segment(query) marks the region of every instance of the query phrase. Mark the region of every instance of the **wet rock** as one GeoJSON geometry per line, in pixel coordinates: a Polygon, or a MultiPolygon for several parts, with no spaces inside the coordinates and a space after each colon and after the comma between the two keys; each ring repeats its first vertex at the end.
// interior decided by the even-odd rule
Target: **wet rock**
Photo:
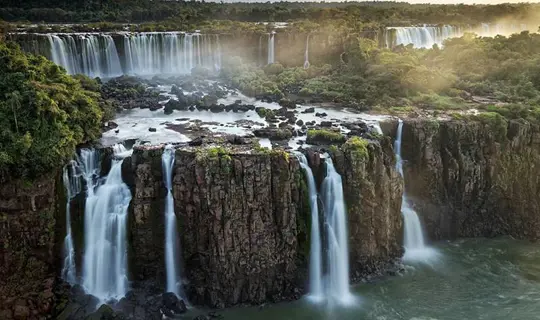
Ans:
{"type": "Polygon", "coordinates": [[[194,139],[187,143],[191,146],[198,146],[202,145],[204,141],[202,137],[198,137],[194,139]]]}
{"type": "Polygon", "coordinates": [[[179,86],[185,91],[192,92],[197,90],[197,89],[193,82],[189,81],[187,81],[183,83],[179,86]]]}
{"type": "Polygon", "coordinates": [[[174,293],[169,292],[162,295],[164,296],[162,297],[163,301],[164,308],[170,310],[175,314],[181,314],[186,312],[187,310],[185,303],[177,297],[174,293]]]}
{"type": "Polygon", "coordinates": [[[176,85],[173,85],[171,88],[170,94],[172,94],[178,96],[184,96],[184,94],[182,90],[176,85]]]}
{"type": "Polygon", "coordinates": [[[152,127],[151,126],[148,130],[150,131],[148,132],[155,132],[158,130],[156,128],[152,127]]]}
{"type": "Polygon", "coordinates": [[[332,123],[333,125],[332,121],[321,121],[321,124],[320,122],[321,127],[332,127],[332,123]]]}
{"type": "Polygon", "coordinates": [[[267,138],[271,140],[287,140],[291,138],[292,136],[292,131],[288,129],[280,128],[281,129],[275,128],[270,128],[266,128],[258,129],[253,132],[256,137],[267,138]]]}
{"type": "Polygon", "coordinates": [[[314,107],[310,107],[308,108],[307,108],[303,111],[301,112],[304,113],[313,113],[315,112],[315,108],[314,107]]]}
{"type": "Polygon", "coordinates": [[[326,117],[327,115],[327,113],[323,112],[321,113],[316,113],[315,116],[320,117],[326,117]]]}
{"type": "Polygon", "coordinates": [[[225,106],[223,104],[217,105],[218,104],[214,104],[210,107],[210,111],[214,113],[217,113],[225,111],[225,106]]]}
{"type": "Polygon", "coordinates": [[[105,305],[101,305],[97,311],[89,315],[84,319],[86,320],[114,320],[116,319],[116,315],[114,310],[109,306],[104,304],[105,305]]]}
{"type": "Polygon", "coordinates": [[[234,135],[227,137],[228,142],[235,145],[243,145],[249,143],[245,138],[240,136],[234,135]]]}
{"type": "Polygon", "coordinates": [[[180,101],[172,99],[165,104],[164,109],[164,113],[167,114],[172,114],[173,110],[185,110],[187,109],[187,105],[183,104],[180,101]]]}
{"type": "Polygon", "coordinates": [[[295,109],[296,107],[296,103],[288,99],[284,98],[279,101],[279,105],[281,105],[283,107],[290,109],[295,109]]]}
{"type": "Polygon", "coordinates": [[[158,103],[157,104],[153,104],[149,107],[150,111],[156,111],[164,107],[162,106],[164,105],[162,105],[158,103]]]}
{"type": "Polygon", "coordinates": [[[304,121],[300,119],[296,121],[296,125],[301,126],[303,126],[304,122],[304,121]]]}
{"type": "Polygon", "coordinates": [[[212,105],[216,105],[218,101],[218,97],[214,95],[207,95],[203,97],[202,98],[200,101],[200,105],[208,108],[212,106],[212,105]]]}

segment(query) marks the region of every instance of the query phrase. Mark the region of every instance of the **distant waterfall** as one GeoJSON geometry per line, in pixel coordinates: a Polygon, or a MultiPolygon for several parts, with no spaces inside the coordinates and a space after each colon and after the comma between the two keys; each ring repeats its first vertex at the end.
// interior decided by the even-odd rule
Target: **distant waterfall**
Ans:
{"type": "Polygon", "coordinates": [[[259,49],[258,47],[259,53],[259,65],[264,65],[263,47],[263,37],[262,34],[259,38],[259,49]]]}
{"type": "Polygon", "coordinates": [[[162,164],[164,184],[167,189],[167,195],[165,201],[165,226],[166,230],[165,243],[166,283],[166,291],[176,294],[179,298],[183,297],[180,268],[179,269],[178,262],[180,257],[179,244],[179,240],[177,232],[177,220],[174,209],[174,200],[172,190],[172,174],[175,158],[175,152],[172,146],[167,146],[164,151],[162,157],[162,164]]]}
{"type": "Polygon", "coordinates": [[[118,53],[115,43],[110,35],[79,34],[77,35],[60,35],[47,34],[46,36],[50,45],[50,52],[44,52],[43,54],[50,57],[53,62],[64,67],[69,74],[84,74],[93,77],[112,77],[122,75],[122,70],[118,53]]]}
{"type": "MultiPolygon", "coordinates": [[[[453,37],[460,37],[463,33],[459,27],[449,26],[446,25],[441,27],[437,26],[409,27],[399,27],[391,28],[395,30],[395,40],[393,45],[405,45],[412,44],[418,48],[430,48],[435,44],[441,46],[444,40],[453,37]]],[[[387,42],[391,47],[392,40],[388,40],[387,42]]],[[[390,36],[392,36],[390,32],[390,36]]]]}
{"type": "Polygon", "coordinates": [[[66,225],[66,235],[64,241],[64,261],[62,271],[62,278],[67,282],[74,285],[77,281],[76,276],[75,253],[71,225],[71,202],[74,197],[80,193],[82,189],[82,185],[79,172],[80,170],[78,163],[72,159],[63,169],[63,182],[66,192],[66,217],[65,221],[66,225]]]}
{"type": "Polygon", "coordinates": [[[273,32],[269,34],[268,43],[268,59],[267,63],[270,64],[274,63],[275,61],[274,51],[275,39],[275,32],[273,32]]]}
{"type": "Polygon", "coordinates": [[[193,68],[197,66],[204,67],[216,71],[221,68],[221,47],[218,35],[187,34],[175,33],[142,33],[138,34],[125,34],[124,39],[125,61],[125,74],[147,75],[158,74],[183,74],[190,73],[193,68]]]}
{"type": "Polygon", "coordinates": [[[326,291],[327,297],[331,302],[337,302],[341,304],[349,304],[353,302],[354,298],[350,292],[349,283],[348,235],[347,226],[347,218],[344,200],[342,181],[341,177],[336,171],[330,156],[326,154],[325,165],[326,163],[326,177],[322,184],[321,192],[324,205],[324,209],[326,228],[328,274],[327,275],[326,291]]]}
{"type": "Polygon", "coordinates": [[[96,155],[88,155],[88,167],[85,166],[87,185],[87,196],[85,208],[85,245],[82,278],[82,284],[87,293],[94,295],[102,302],[110,300],[118,300],[124,296],[128,290],[127,267],[127,211],[131,198],[130,188],[122,181],[122,167],[123,159],[129,152],[121,145],[113,146],[114,154],[110,171],[104,182],[96,187],[93,177],[97,167],[93,167],[97,162],[91,159],[96,155]]]}
{"type": "Polygon", "coordinates": [[[310,247],[309,278],[309,298],[315,301],[320,301],[324,299],[322,269],[322,257],[321,234],[319,224],[318,197],[317,190],[313,173],[304,154],[298,152],[297,155],[301,168],[305,171],[307,178],[311,212],[311,224],[310,247]]]}
{"type": "Polygon", "coordinates": [[[308,33],[306,40],[306,44],[304,58],[304,69],[308,69],[310,65],[309,58],[309,35],[308,33]]]}
{"type": "Polygon", "coordinates": [[[514,33],[518,33],[527,29],[527,25],[523,24],[487,24],[485,23],[475,27],[464,27],[447,25],[439,26],[428,26],[430,25],[407,27],[389,27],[386,31],[385,45],[390,48],[399,45],[407,45],[412,44],[418,48],[430,48],[435,44],[442,46],[444,41],[450,38],[463,36],[467,32],[474,33],[480,36],[487,37],[493,37],[497,35],[502,35],[507,36],[514,33]]]}
{"type": "MultiPolygon", "coordinates": [[[[199,66],[206,68],[212,71],[217,71],[221,68],[222,56],[220,39],[218,35],[210,35],[195,33],[164,32],[160,33],[114,33],[106,34],[100,33],[46,34],[31,34],[32,43],[21,43],[22,47],[34,53],[43,55],[64,68],[70,74],[83,74],[93,77],[109,78],[124,75],[189,74],[194,67],[199,66]]],[[[23,42],[29,37],[22,34],[15,34],[15,41],[23,42]]]]}
{"type": "MultiPolygon", "coordinates": [[[[410,205],[404,190],[402,197],[401,209],[404,221],[404,240],[405,254],[402,260],[409,261],[426,261],[435,256],[436,252],[432,249],[426,246],[421,223],[417,214],[410,205]]],[[[396,160],[396,168],[402,178],[404,177],[403,170],[403,161],[401,155],[403,121],[399,119],[396,139],[394,145],[396,160]]]]}

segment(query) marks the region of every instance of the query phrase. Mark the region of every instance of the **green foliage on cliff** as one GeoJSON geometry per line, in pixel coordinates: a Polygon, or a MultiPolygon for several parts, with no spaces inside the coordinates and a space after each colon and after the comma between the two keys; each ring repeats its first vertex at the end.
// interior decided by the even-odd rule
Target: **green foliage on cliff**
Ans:
{"type": "Polygon", "coordinates": [[[369,142],[366,140],[360,137],[354,136],[349,139],[344,143],[342,147],[345,152],[348,152],[362,158],[366,158],[368,155],[368,148],[369,142]]]}
{"type": "Polygon", "coordinates": [[[539,6],[535,4],[502,4],[490,6],[482,5],[449,5],[415,4],[388,2],[344,2],[340,3],[328,2],[230,3],[154,0],[79,0],[69,1],[47,0],[5,0],[0,11],[0,19],[12,21],[27,20],[37,22],[71,23],[78,22],[154,22],[152,31],[160,31],[159,26],[164,28],[173,23],[184,26],[198,22],[230,20],[239,21],[283,21],[298,20],[297,30],[312,31],[322,27],[352,32],[357,31],[359,26],[368,31],[379,25],[428,24],[476,24],[482,22],[490,22],[511,16],[518,21],[536,18],[539,6]]]}
{"type": "MultiPolygon", "coordinates": [[[[103,112],[98,103],[99,94],[85,89],[79,80],[67,75],[64,70],[44,58],[25,54],[15,44],[0,42],[0,142],[0,181],[21,177],[30,179],[55,169],[74,154],[76,145],[99,138],[103,112]]],[[[93,80],[84,78],[87,87],[93,80]]]]}
{"type": "Polygon", "coordinates": [[[221,77],[226,81],[246,94],[251,96],[272,95],[279,99],[283,94],[279,89],[277,85],[268,78],[264,71],[251,65],[243,64],[240,58],[236,57],[226,61],[221,70],[221,77]]]}
{"type": "Polygon", "coordinates": [[[307,133],[307,143],[341,143],[345,142],[345,137],[341,133],[329,130],[323,129],[310,129],[307,133]]]}

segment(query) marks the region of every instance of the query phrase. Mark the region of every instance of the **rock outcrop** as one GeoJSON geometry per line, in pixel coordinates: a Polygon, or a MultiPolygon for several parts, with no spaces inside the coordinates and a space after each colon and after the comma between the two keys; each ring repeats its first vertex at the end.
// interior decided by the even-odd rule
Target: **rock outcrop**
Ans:
{"type": "Polygon", "coordinates": [[[165,264],[164,260],[165,242],[164,201],[166,191],[163,181],[161,158],[163,149],[136,149],[130,159],[124,159],[123,178],[130,187],[133,196],[130,211],[130,240],[130,261],[132,277],[137,280],[151,280],[164,286],[165,280],[165,264]]]}
{"type": "Polygon", "coordinates": [[[381,273],[387,264],[402,254],[401,242],[403,233],[401,211],[401,198],[403,187],[402,180],[395,168],[395,159],[390,138],[382,138],[380,143],[371,142],[367,146],[367,153],[359,152],[346,148],[334,150],[333,154],[336,170],[341,173],[349,223],[349,243],[351,275],[355,279],[381,273]]]}
{"type": "Polygon", "coordinates": [[[437,121],[422,119],[404,121],[402,149],[405,166],[406,190],[419,214],[423,219],[431,239],[508,235],[518,238],[540,239],[540,181],[538,174],[540,163],[540,131],[538,126],[522,120],[506,121],[500,118],[491,119],[486,116],[477,121],[460,120],[437,121]]]}
{"type": "Polygon", "coordinates": [[[0,319],[37,319],[51,313],[54,302],[53,286],[55,282],[55,258],[59,256],[55,249],[62,248],[56,243],[61,237],[63,225],[57,222],[57,205],[55,175],[51,174],[29,184],[24,181],[18,181],[10,182],[0,185],[0,319]]]}
{"type": "Polygon", "coordinates": [[[242,303],[262,303],[266,301],[278,301],[298,294],[297,287],[303,284],[298,278],[297,268],[300,246],[298,239],[299,227],[303,220],[302,205],[302,176],[297,160],[283,152],[275,152],[252,154],[213,155],[179,150],[176,154],[173,183],[176,213],[179,217],[183,259],[185,263],[185,277],[189,280],[188,291],[193,302],[208,304],[214,307],[222,307],[242,303]]]}

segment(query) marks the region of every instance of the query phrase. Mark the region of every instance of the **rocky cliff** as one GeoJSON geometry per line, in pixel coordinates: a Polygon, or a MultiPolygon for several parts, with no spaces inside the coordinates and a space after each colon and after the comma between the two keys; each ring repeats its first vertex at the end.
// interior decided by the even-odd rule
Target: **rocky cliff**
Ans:
{"type": "Polygon", "coordinates": [[[522,120],[507,121],[498,117],[490,117],[486,115],[475,121],[456,120],[436,121],[421,119],[404,121],[402,147],[405,164],[406,190],[419,214],[423,219],[431,239],[443,239],[459,237],[469,237],[509,235],[519,238],[536,239],[540,238],[540,179],[538,175],[540,164],[540,131],[538,126],[522,120]]]}
{"type": "Polygon", "coordinates": [[[298,230],[297,224],[303,221],[301,209],[302,202],[301,177],[298,161],[284,152],[273,152],[266,154],[238,154],[215,156],[178,151],[174,170],[173,185],[176,212],[181,222],[181,240],[190,294],[195,303],[205,303],[215,307],[221,307],[241,303],[260,303],[270,300],[277,300],[293,296],[297,287],[303,283],[297,279],[297,259],[299,255],[298,230]]]}
{"type": "Polygon", "coordinates": [[[63,239],[61,235],[64,228],[60,220],[57,224],[57,216],[60,211],[57,205],[55,175],[51,174],[31,183],[23,181],[17,181],[6,183],[0,186],[0,319],[40,319],[51,312],[54,301],[53,287],[55,282],[55,258],[60,254],[54,250],[62,247],[56,243],[63,239]]]}
{"type": "MultiPolygon", "coordinates": [[[[173,193],[175,201],[175,211],[178,217],[186,288],[192,303],[221,307],[241,303],[260,303],[294,296],[303,284],[302,276],[296,271],[302,260],[301,244],[297,240],[301,230],[306,230],[302,211],[306,209],[302,197],[304,184],[297,160],[282,152],[222,154],[213,153],[212,149],[177,150],[173,174],[173,193]]],[[[165,195],[161,167],[161,150],[136,149],[132,157],[133,189],[133,220],[131,224],[132,246],[132,268],[136,280],[160,279],[163,283],[164,264],[163,260],[164,248],[163,199],[165,195]]]]}
{"type": "Polygon", "coordinates": [[[354,279],[380,273],[386,264],[402,254],[401,242],[402,236],[401,198],[403,186],[401,178],[395,169],[395,159],[390,139],[383,137],[379,143],[369,143],[364,151],[359,152],[345,145],[341,150],[335,150],[333,156],[337,171],[342,175],[343,186],[349,221],[349,243],[351,275],[354,279]]]}

